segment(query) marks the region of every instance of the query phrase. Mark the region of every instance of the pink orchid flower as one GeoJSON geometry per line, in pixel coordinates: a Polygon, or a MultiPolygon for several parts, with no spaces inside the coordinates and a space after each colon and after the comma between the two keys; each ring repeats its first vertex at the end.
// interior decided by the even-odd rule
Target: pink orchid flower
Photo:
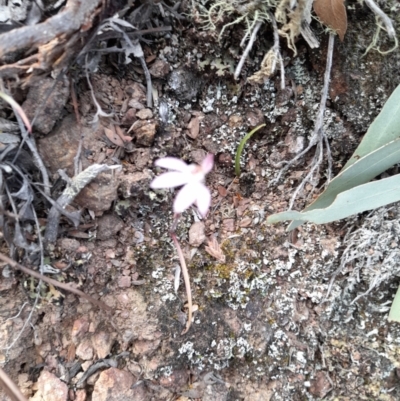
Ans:
{"type": "Polygon", "coordinates": [[[196,204],[201,215],[205,218],[211,203],[211,193],[204,183],[206,175],[212,170],[214,162],[214,155],[208,154],[200,165],[192,164],[189,165],[179,159],[171,157],[167,157],[159,159],[155,162],[156,166],[172,170],[157,177],[151,182],[150,187],[154,189],[171,188],[183,186],[176,196],[173,206],[174,213],[178,214],[182,213],[193,204],[196,204]]]}

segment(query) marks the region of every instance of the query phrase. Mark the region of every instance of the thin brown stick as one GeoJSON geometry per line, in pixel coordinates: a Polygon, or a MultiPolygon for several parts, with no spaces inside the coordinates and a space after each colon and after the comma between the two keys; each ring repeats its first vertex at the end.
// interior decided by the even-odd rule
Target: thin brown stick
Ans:
{"type": "Polygon", "coordinates": [[[50,278],[43,275],[20,264],[8,257],[1,253],[0,254],[0,260],[1,260],[8,264],[15,269],[18,269],[31,276],[44,281],[49,284],[51,284],[55,286],[75,294],[79,296],[84,298],[97,306],[101,309],[111,311],[112,309],[103,302],[92,297],[79,290],[74,288],[69,285],[50,278]]]}
{"type": "Polygon", "coordinates": [[[181,247],[177,238],[175,232],[171,232],[170,234],[172,238],[178,254],[180,262],[182,272],[184,279],[186,292],[187,296],[188,306],[188,318],[187,323],[185,328],[181,334],[186,334],[189,329],[191,325],[192,317],[192,312],[193,308],[192,303],[192,299],[190,283],[190,279],[188,271],[186,264],[181,247]]]}
{"type": "Polygon", "coordinates": [[[77,153],[75,157],[74,158],[74,174],[75,176],[79,174],[80,172],[80,159],[83,143],[82,126],[79,113],[78,102],[73,80],[71,80],[71,97],[73,105],[75,116],[79,130],[80,134],[80,138],[77,153]]]}
{"type": "Polygon", "coordinates": [[[10,378],[2,368],[0,368],[0,387],[2,387],[8,396],[14,401],[28,401],[26,397],[22,394],[20,390],[17,386],[10,378]]]}
{"type": "Polygon", "coordinates": [[[32,65],[38,61],[38,56],[36,53],[35,55],[29,56],[25,59],[19,60],[12,64],[7,64],[0,66],[0,78],[14,78],[18,76],[24,74],[30,69],[32,65]]]}

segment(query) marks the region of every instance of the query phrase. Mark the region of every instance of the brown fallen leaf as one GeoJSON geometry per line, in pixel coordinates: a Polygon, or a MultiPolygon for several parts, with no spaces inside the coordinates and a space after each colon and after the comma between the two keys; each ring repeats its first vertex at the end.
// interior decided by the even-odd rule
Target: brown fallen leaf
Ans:
{"type": "Polygon", "coordinates": [[[114,128],[117,135],[121,138],[125,145],[127,142],[131,142],[133,139],[131,136],[125,135],[125,129],[123,129],[117,125],[115,125],[114,128]]]}
{"type": "Polygon", "coordinates": [[[210,240],[208,242],[208,246],[205,247],[205,251],[208,253],[217,260],[222,263],[224,263],[226,259],[224,254],[218,242],[214,236],[212,236],[210,240]]]}
{"type": "Polygon", "coordinates": [[[122,147],[124,146],[124,142],[123,141],[117,133],[112,129],[104,127],[104,131],[107,138],[114,144],[118,146],[122,147]]]}
{"type": "Polygon", "coordinates": [[[347,29],[347,17],[346,8],[344,4],[344,0],[314,0],[313,7],[315,12],[323,24],[332,29],[337,33],[342,42],[347,29]]]}
{"type": "Polygon", "coordinates": [[[125,135],[124,130],[123,130],[118,126],[110,125],[110,128],[108,128],[104,127],[104,130],[105,134],[110,141],[114,144],[120,147],[125,147],[126,143],[132,141],[133,138],[129,136],[125,135]]]}
{"type": "Polygon", "coordinates": [[[191,119],[188,125],[189,133],[188,131],[188,136],[193,139],[195,139],[198,137],[200,125],[200,121],[199,117],[195,117],[191,119]]]}
{"type": "Polygon", "coordinates": [[[88,239],[90,238],[90,235],[87,233],[77,230],[72,229],[74,230],[68,230],[68,235],[75,238],[88,239]]]}
{"type": "Polygon", "coordinates": [[[220,185],[218,185],[217,189],[219,194],[221,197],[225,197],[226,196],[228,192],[226,188],[220,185]]]}
{"type": "Polygon", "coordinates": [[[69,264],[63,261],[56,261],[52,263],[52,264],[56,269],[63,270],[69,266],[69,264]]]}
{"type": "Polygon", "coordinates": [[[68,348],[67,353],[67,358],[66,358],[68,362],[72,362],[75,358],[76,354],[76,348],[75,344],[71,342],[71,343],[68,348]]]}

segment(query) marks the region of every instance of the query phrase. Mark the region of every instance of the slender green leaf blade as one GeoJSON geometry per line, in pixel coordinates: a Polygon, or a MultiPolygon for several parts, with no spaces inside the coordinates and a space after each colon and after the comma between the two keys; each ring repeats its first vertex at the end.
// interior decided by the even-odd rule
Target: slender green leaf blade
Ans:
{"type": "MultiPolygon", "coordinates": [[[[317,209],[322,209],[328,207],[334,200],[338,194],[369,181],[389,168],[400,161],[400,138],[395,139],[397,140],[392,141],[367,155],[351,165],[346,170],[342,170],[330,183],[325,191],[312,203],[303,210],[306,211],[317,209]]],[[[288,226],[288,232],[303,223],[294,221],[288,226]]]]}
{"type": "Polygon", "coordinates": [[[241,141],[237,149],[235,159],[235,172],[237,177],[241,176],[240,175],[241,168],[240,167],[240,158],[244,147],[247,142],[252,136],[255,133],[260,129],[264,127],[266,125],[265,123],[258,126],[248,133],[241,141]]]}
{"type": "Polygon", "coordinates": [[[400,322],[400,286],[397,291],[394,299],[389,313],[388,320],[390,322],[394,321],[395,322],[400,322]]]}
{"type": "MultiPolygon", "coordinates": [[[[366,134],[357,149],[341,171],[341,174],[369,154],[373,152],[392,141],[396,139],[400,136],[400,84],[386,102],[380,113],[370,126],[366,134]]],[[[306,211],[318,208],[326,208],[333,200],[337,194],[349,188],[348,186],[341,186],[343,182],[340,174],[337,181],[331,186],[334,181],[334,179],[325,192],[314,202],[305,209],[306,211]]],[[[300,221],[294,221],[288,226],[288,231],[292,230],[302,224],[300,221]]],[[[382,167],[384,169],[369,178],[371,179],[391,166],[384,168],[385,164],[383,162],[382,167]]],[[[361,180],[353,186],[359,185],[370,180],[361,180]]],[[[370,175],[374,173],[370,170],[370,175]]],[[[367,177],[366,173],[363,177],[367,177]]]]}
{"type": "Polygon", "coordinates": [[[293,220],[300,221],[300,225],[304,223],[304,219],[302,219],[303,215],[302,212],[301,212],[290,210],[287,211],[278,213],[272,215],[267,218],[267,224],[275,224],[284,221],[293,220]]]}
{"type": "Polygon", "coordinates": [[[361,185],[339,194],[334,201],[329,207],[322,209],[317,209],[301,212],[289,211],[276,214],[268,217],[267,222],[273,224],[281,221],[290,220],[308,221],[318,224],[328,223],[348,217],[352,215],[383,206],[400,200],[400,174],[388,178],[361,185]]]}

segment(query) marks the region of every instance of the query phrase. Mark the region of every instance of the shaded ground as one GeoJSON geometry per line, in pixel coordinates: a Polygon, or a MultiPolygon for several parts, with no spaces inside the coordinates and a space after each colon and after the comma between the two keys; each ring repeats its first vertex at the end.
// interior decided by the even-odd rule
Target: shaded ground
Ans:
{"type": "MultiPolygon", "coordinates": [[[[244,79],[256,71],[265,53],[272,44],[270,28],[263,28],[238,83],[231,78],[232,67],[237,62],[242,31],[234,28],[220,45],[216,35],[187,22],[178,23],[171,34],[163,35],[144,47],[159,105],[168,106],[167,119],[158,107],[147,109],[144,74],[138,62],[124,66],[113,56],[105,58],[90,78],[99,104],[134,139],[121,149],[110,136],[111,119],[102,118],[95,130],[90,123],[95,111],[85,79],[76,80],[84,140],[82,166],[94,162],[113,164],[122,162],[122,172],[103,175],[77,198],[75,207],[87,207],[91,212],[85,212],[77,230],[63,220],[59,240],[49,256],[51,264],[63,271],[55,277],[74,284],[87,293],[100,298],[115,311],[111,316],[74,295],[46,291],[16,345],[0,353],[2,366],[32,400],[68,399],[117,400],[320,400],[399,400],[399,327],[386,321],[388,305],[398,285],[390,280],[353,304],[354,298],[369,288],[364,276],[349,290],[345,281],[354,266],[349,265],[326,296],[332,275],[340,265],[341,252],[348,244],[342,241],[350,225],[361,226],[365,216],[323,226],[303,225],[292,236],[285,232],[285,225],[266,226],[266,215],[285,210],[313,155],[313,150],[286,174],[281,183],[270,185],[278,173],[277,162],[290,159],[303,148],[313,127],[322,88],[327,39],[318,24],[314,25],[322,46],[311,51],[300,39],[296,58],[290,50],[283,50],[288,90],[280,91],[279,76],[262,85],[251,86],[244,79]],[[182,337],[186,317],[184,287],[174,293],[174,273],[178,260],[169,235],[173,192],[150,190],[148,184],[158,172],[153,166],[154,159],[168,155],[179,157],[189,162],[200,162],[207,151],[216,154],[216,166],[207,179],[213,196],[212,211],[202,224],[194,212],[186,212],[177,228],[190,270],[194,303],[197,308],[191,330],[182,337]],[[263,122],[267,125],[249,141],[243,154],[242,176],[234,181],[233,159],[241,137],[263,122]],[[225,256],[225,262],[218,261],[205,251],[208,238],[215,237],[225,256]],[[88,378],[84,374],[93,364],[97,369],[88,378]]],[[[349,30],[343,43],[336,43],[329,102],[323,123],[332,149],[334,173],[339,171],[394,88],[399,84],[400,58],[398,50],[386,57],[373,50],[363,57],[375,28],[374,16],[363,6],[349,2],[349,30]]],[[[55,98],[66,97],[57,125],[38,139],[39,150],[55,181],[57,169],[65,167],[70,176],[80,136],[66,83],[57,90],[55,98]]],[[[12,272],[0,282],[1,348],[10,345],[31,311],[34,285],[27,278],[12,272]]],[[[381,222],[398,220],[398,206],[389,213],[382,213],[381,222]]],[[[399,15],[398,3],[393,2],[384,8],[393,18],[399,15]]],[[[296,208],[303,208],[308,191],[297,200],[296,208]]],[[[48,115],[60,110],[59,104],[45,111],[48,115]]],[[[325,179],[325,164],[320,173],[321,185],[325,179]]]]}

